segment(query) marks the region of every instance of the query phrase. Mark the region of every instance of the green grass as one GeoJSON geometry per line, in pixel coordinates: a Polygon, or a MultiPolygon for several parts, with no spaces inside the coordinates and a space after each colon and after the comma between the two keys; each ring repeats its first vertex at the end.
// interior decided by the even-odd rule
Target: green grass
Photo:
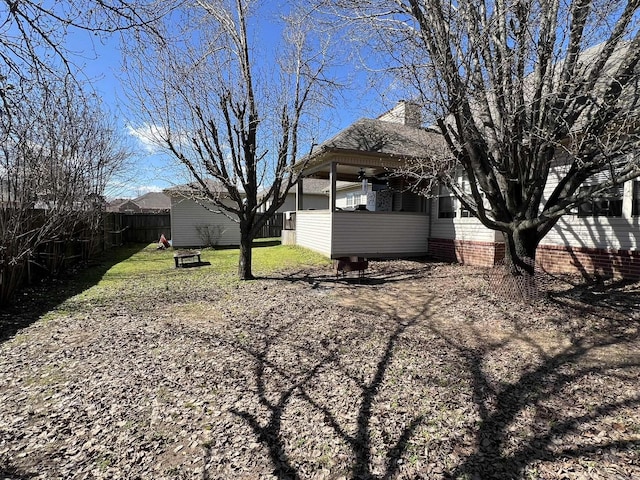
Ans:
{"type": "MultiPolygon", "coordinates": [[[[201,250],[201,260],[211,264],[193,268],[175,268],[173,256],[176,250],[157,250],[157,243],[144,246],[128,246],[117,249],[109,253],[110,258],[104,259],[113,266],[98,274],[89,270],[80,274],[86,278],[82,281],[87,283],[87,288],[58,308],[68,309],[70,302],[75,309],[88,302],[92,306],[109,303],[115,300],[140,299],[147,295],[160,296],[164,294],[188,296],[215,285],[221,286],[238,283],[237,273],[239,254],[239,249],[215,249],[207,248],[201,250]]],[[[253,274],[259,277],[267,277],[279,271],[317,266],[328,266],[330,262],[327,258],[304,248],[281,245],[273,239],[263,239],[255,242],[253,250],[253,274]]]]}

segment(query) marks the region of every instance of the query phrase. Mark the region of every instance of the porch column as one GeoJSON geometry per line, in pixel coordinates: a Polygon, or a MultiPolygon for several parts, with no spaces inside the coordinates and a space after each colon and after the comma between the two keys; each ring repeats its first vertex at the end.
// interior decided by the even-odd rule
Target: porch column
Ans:
{"type": "Polygon", "coordinates": [[[335,212],[336,194],[337,168],[337,163],[333,161],[330,165],[330,169],[329,176],[330,184],[329,207],[331,212],[335,212]]]}
{"type": "Polygon", "coordinates": [[[300,176],[298,181],[296,184],[296,210],[302,210],[303,208],[303,195],[304,191],[303,186],[303,178],[305,177],[300,176]]]}

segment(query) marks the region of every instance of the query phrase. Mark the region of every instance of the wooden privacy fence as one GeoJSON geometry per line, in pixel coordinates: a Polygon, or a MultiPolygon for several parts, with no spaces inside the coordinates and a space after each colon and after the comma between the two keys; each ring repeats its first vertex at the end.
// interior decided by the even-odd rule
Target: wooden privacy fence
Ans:
{"type": "Polygon", "coordinates": [[[283,226],[283,213],[275,213],[273,217],[269,218],[261,230],[256,238],[265,238],[280,237],[282,232],[283,226]]]}
{"type": "MultiPolygon", "coordinates": [[[[132,214],[96,212],[92,217],[78,221],[70,218],[68,226],[62,225],[47,234],[38,235],[22,244],[0,245],[0,306],[12,300],[16,291],[24,285],[48,276],[57,276],[75,264],[88,264],[93,257],[100,252],[125,243],[156,243],[164,232],[165,237],[170,237],[171,225],[169,214],[132,214]]],[[[26,222],[30,222],[24,229],[31,234],[44,229],[43,224],[47,211],[34,209],[23,213],[26,222]]],[[[15,213],[5,207],[0,213],[0,221],[15,213]]],[[[6,232],[1,230],[7,222],[0,222],[0,233],[5,237],[6,232]]]]}
{"type": "Polygon", "coordinates": [[[133,214],[117,213],[110,212],[106,214],[104,222],[105,228],[105,242],[111,245],[120,245],[124,243],[146,243],[157,242],[163,233],[168,240],[171,234],[171,225],[170,214],[132,213],[133,214]]]}

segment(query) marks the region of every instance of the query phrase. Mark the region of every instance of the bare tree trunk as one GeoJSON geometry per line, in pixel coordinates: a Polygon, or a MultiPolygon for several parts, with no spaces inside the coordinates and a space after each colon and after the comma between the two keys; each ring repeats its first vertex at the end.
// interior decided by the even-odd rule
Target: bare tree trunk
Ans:
{"type": "Polygon", "coordinates": [[[493,276],[490,287],[495,294],[504,298],[508,298],[517,300],[532,301],[538,299],[538,290],[535,275],[535,254],[540,238],[534,229],[504,233],[505,247],[504,267],[499,270],[499,274],[493,276]]]}
{"type": "Polygon", "coordinates": [[[140,112],[140,126],[154,125],[154,141],[183,165],[191,183],[182,187],[180,193],[215,213],[222,213],[240,224],[240,255],[237,275],[244,280],[254,278],[251,269],[251,247],[258,230],[284,203],[290,190],[299,179],[302,169],[293,167],[298,160],[298,145],[308,130],[305,124],[318,118],[312,110],[322,107],[337,84],[327,77],[325,69],[331,56],[324,29],[316,33],[312,28],[311,11],[291,9],[291,13],[278,19],[278,31],[282,27],[284,53],[280,47],[273,50],[254,43],[258,39],[252,29],[262,30],[267,20],[259,3],[248,0],[220,2],[206,0],[181,10],[186,21],[181,27],[184,37],[175,34],[175,17],[167,17],[157,27],[167,35],[165,41],[152,44],[131,42],[125,56],[135,60],[137,68],[128,70],[132,98],[140,112]],[[259,75],[264,60],[273,63],[273,75],[259,75]],[[264,57],[258,61],[251,57],[258,52],[264,57]]]}
{"type": "Polygon", "coordinates": [[[245,225],[241,224],[240,228],[241,232],[239,261],[238,268],[238,275],[241,280],[249,280],[254,279],[252,272],[252,248],[253,238],[247,230],[249,230],[245,225]]]}
{"type": "Polygon", "coordinates": [[[536,250],[539,242],[538,236],[536,230],[526,230],[504,233],[505,243],[505,265],[512,274],[526,274],[533,275],[534,271],[536,250]]]}

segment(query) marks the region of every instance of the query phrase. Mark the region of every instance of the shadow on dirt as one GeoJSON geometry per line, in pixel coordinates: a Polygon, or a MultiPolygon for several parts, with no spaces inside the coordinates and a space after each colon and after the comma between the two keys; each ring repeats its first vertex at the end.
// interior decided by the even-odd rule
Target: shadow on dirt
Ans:
{"type": "Polygon", "coordinates": [[[380,467],[375,471],[371,461],[374,456],[372,435],[380,435],[374,416],[374,407],[396,353],[398,344],[405,333],[427,318],[429,301],[425,299],[423,308],[409,318],[394,317],[390,310],[385,313],[390,316],[393,327],[389,329],[380,349],[371,350],[370,354],[376,366],[366,374],[344,357],[344,351],[340,346],[343,342],[362,341],[343,332],[319,340],[317,348],[301,347],[296,357],[309,359],[300,365],[282,365],[277,360],[277,352],[287,341],[286,336],[297,325],[298,319],[284,323],[276,329],[262,329],[258,327],[249,337],[263,339],[251,345],[236,343],[231,346],[250,359],[254,366],[253,376],[255,382],[257,399],[262,408],[260,414],[239,408],[234,408],[230,411],[249,425],[255,437],[267,450],[274,469],[273,474],[279,479],[299,479],[304,477],[303,471],[288,455],[287,445],[290,441],[283,429],[283,419],[294,398],[307,404],[314,411],[321,414],[322,422],[316,428],[324,427],[351,452],[350,459],[341,469],[346,478],[379,479],[393,478],[398,472],[409,443],[424,420],[423,415],[415,415],[397,431],[384,432],[390,437],[383,474],[379,473],[380,467]],[[353,416],[332,409],[330,395],[325,399],[326,393],[319,394],[315,386],[326,370],[340,376],[343,382],[357,385],[353,398],[357,399],[357,410],[353,416]],[[273,376],[278,376],[280,388],[273,390],[273,376]]]}
{"type": "Polygon", "coordinates": [[[369,261],[369,268],[363,272],[361,277],[357,271],[336,274],[335,270],[330,266],[317,270],[302,269],[288,272],[281,276],[256,277],[256,279],[284,281],[293,283],[302,282],[310,284],[313,288],[328,287],[333,285],[376,286],[390,285],[416,278],[420,278],[431,273],[435,268],[444,263],[420,258],[406,261],[408,262],[400,268],[397,267],[397,261],[373,260],[369,261]]]}
{"type": "Polygon", "coordinates": [[[11,466],[7,464],[0,464],[0,477],[4,480],[27,480],[33,478],[32,476],[23,473],[11,466]]]}
{"type": "MultiPolygon", "coordinates": [[[[252,428],[257,439],[268,447],[279,478],[301,478],[300,471],[287,459],[280,420],[288,401],[296,392],[317,411],[322,412],[325,425],[331,426],[334,436],[350,447],[354,460],[348,472],[342,472],[349,478],[379,479],[392,478],[398,473],[398,465],[413,437],[431,419],[416,414],[398,434],[395,445],[386,452],[388,461],[383,474],[371,469],[372,407],[394,354],[394,349],[399,337],[421,317],[432,333],[448,345],[462,372],[460,382],[467,384],[478,420],[467,432],[469,440],[455,464],[441,472],[445,478],[522,478],[527,470],[538,464],[566,465],[571,470],[579,461],[598,461],[603,458],[610,459],[617,475],[626,479],[625,465],[640,448],[640,439],[618,419],[640,407],[640,395],[635,388],[624,385],[635,385],[640,371],[638,355],[623,353],[618,356],[611,352],[629,352],[640,339],[640,283],[623,281],[565,284],[566,288],[541,292],[545,302],[557,308],[561,315],[550,321],[549,326],[563,332],[571,342],[552,351],[535,336],[528,336],[524,325],[515,325],[514,336],[487,342],[485,332],[478,331],[474,341],[463,341],[453,329],[444,330],[427,318],[425,309],[411,319],[400,322],[389,335],[384,350],[370,352],[378,358],[377,368],[360,387],[356,427],[345,425],[326,404],[309,394],[307,387],[320,369],[334,367],[339,352],[326,352],[326,357],[308,371],[309,375],[283,392],[278,402],[269,402],[264,387],[265,367],[273,368],[269,363],[271,342],[266,343],[262,350],[249,352],[258,366],[255,373],[260,389],[261,404],[271,411],[271,420],[267,423],[248,412],[236,411],[252,428]],[[537,354],[522,365],[514,364],[512,381],[496,381],[490,365],[505,352],[517,350],[517,344],[537,354]],[[608,382],[610,396],[597,389],[598,382],[608,382]]],[[[413,271],[391,272],[361,281],[363,286],[390,284],[425,274],[425,269],[417,268],[413,271]]],[[[282,280],[308,282],[314,289],[336,283],[332,275],[306,275],[302,272],[295,272],[282,280]]],[[[385,303],[377,307],[396,321],[405,312],[385,303]]],[[[361,284],[356,277],[337,283],[361,284]]],[[[428,274],[429,281],[436,281],[433,275],[428,274]]]]}

